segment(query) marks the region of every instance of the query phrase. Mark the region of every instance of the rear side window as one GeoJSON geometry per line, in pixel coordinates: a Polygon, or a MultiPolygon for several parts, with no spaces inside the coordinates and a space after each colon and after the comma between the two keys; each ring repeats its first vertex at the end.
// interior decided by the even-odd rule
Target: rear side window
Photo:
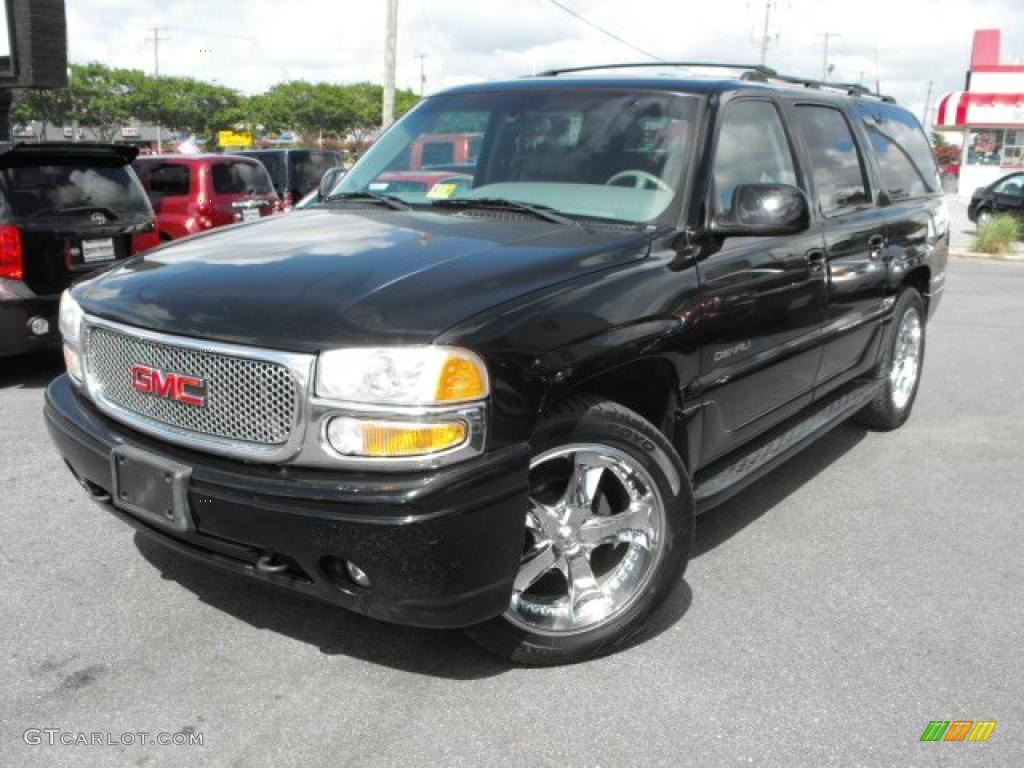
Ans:
{"type": "Polygon", "coordinates": [[[836,108],[811,105],[799,105],[795,107],[796,123],[808,152],[813,177],[822,213],[832,215],[870,202],[863,162],[849,125],[843,113],[836,108]]]}
{"type": "Polygon", "coordinates": [[[188,196],[191,185],[191,170],[187,165],[169,164],[156,166],[149,175],[148,187],[151,194],[165,196],[188,196]]]}
{"type": "Polygon", "coordinates": [[[796,185],[795,168],[791,151],[778,111],[774,105],[765,101],[741,101],[729,105],[726,109],[720,131],[713,170],[719,212],[730,211],[735,190],[739,185],[767,183],[796,185]]]}
{"type": "Polygon", "coordinates": [[[131,168],[122,165],[110,166],[69,162],[65,164],[41,165],[21,164],[0,168],[0,182],[14,217],[82,214],[104,208],[119,218],[151,214],[151,209],[143,189],[131,168]]]}
{"type": "Polygon", "coordinates": [[[880,168],[883,186],[889,197],[895,200],[917,197],[937,192],[940,187],[937,167],[926,137],[916,119],[904,110],[885,104],[859,104],[858,111],[868,135],[880,168]]]}
{"type": "Polygon", "coordinates": [[[256,163],[240,162],[224,162],[212,164],[211,169],[211,174],[214,192],[219,195],[242,195],[250,193],[260,195],[270,194],[271,188],[270,179],[264,167],[256,163]]]}

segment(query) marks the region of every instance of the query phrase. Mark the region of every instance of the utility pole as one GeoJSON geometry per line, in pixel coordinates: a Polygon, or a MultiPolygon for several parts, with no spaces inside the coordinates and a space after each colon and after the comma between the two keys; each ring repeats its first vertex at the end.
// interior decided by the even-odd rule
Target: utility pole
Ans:
{"type": "Polygon", "coordinates": [[[387,129],[394,121],[397,47],[397,26],[398,0],[388,0],[386,22],[385,61],[385,79],[383,93],[382,116],[382,129],[387,129]]]}
{"type": "MultiPolygon", "coordinates": [[[[162,35],[162,33],[167,31],[167,27],[155,26],[151,29],[153,34],[151,38],[146,38],[147,42],[152,42],[154,53],[154,77],[159,78],[159,43],[167,41],[171,39],[162,35]]],[[[156,126],[157,136],[157,153],[162,155],[162,129],[158,121],[156,126]]]]}
{"type": "Polygon", "coordinates": [[[829,43],[831,38],[836,38],[841,37],[841,34],[836,32],[823,32],[816,35],[824,39],[823,54],[823,60],[822,81],[827,82],[829,78],[829,43]]]}
{"type": "Polygon", "coordinates": [[[420,70],[420,85],[419,94],[422,99],[426,91],[425,90],[426,79],[424,63],[428,55],[423,53],[418,54],[420,70]]]}
{"type": "Polygon", "coordinates": [[[764,7],[764,15],[763,30],[761,36],[753,38],[753,42],[760,52],[760,58],[759,62],[761,66],[765,66],[768,51],[770,47],[778,42],[780,37],[779,33],[772,34],[771,29],[771,16],[776,6],[777,0],[765,0],[764,7]]]}
{"type": "Polygon", "coordinates": [[[928,131],[928,115],[930,110],[933,85],[933,81],[929,79],[923,113],[922,116],[922,124],[928,131]]]}

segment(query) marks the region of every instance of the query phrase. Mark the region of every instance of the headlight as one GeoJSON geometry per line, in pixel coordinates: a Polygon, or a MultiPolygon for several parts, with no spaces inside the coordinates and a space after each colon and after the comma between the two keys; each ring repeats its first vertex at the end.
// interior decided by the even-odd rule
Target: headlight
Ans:
{"type": "Polygon", "coordinates": [[[83,313],[80,307],[71,295],[69,290],[65,290],[61,296],[59,308],[59,328],[65,342],[70,345],[77,348],[79,344],[83,313]]]}
{"type": "Polygon", "coordinates": [[[61,297],[59,308],[59,328],[64,341],[63,351],[66,368],[71,379],[77,384],[82,384],[83,374],[80,353],[80,338],[83,319],[83,313],[79,305],[72,297],[69,290],[65,290],[61,297]]]}
{"type": "Polygon", "coordinates": [[[422,347],[358,348],[327,351],[320,356],[317,369],[316,392],[318,396],[349,403],[414,406],[452,404],[484,399],[489,393],[489,383],[486,369],[482,361],[470,351],[456,348],[424,346],[422,347]]]}

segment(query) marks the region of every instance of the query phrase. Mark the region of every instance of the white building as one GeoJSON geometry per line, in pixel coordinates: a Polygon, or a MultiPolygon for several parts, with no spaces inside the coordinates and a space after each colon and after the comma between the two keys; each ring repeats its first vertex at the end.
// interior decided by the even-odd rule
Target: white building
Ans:
{"type": "Polygon", "coordinates": [[[964,134],[959,179],[958,196],[966,202],[976,188],[987,185],[1012,171],[1024,169],[1024,65],[1003,64],[1000,57],[1001,33],[997,28],[975,31],[970,67],[966,79],[965,90],[947,93],[939,101],[934,128],[941,130],[961,130],[964,134]]]}

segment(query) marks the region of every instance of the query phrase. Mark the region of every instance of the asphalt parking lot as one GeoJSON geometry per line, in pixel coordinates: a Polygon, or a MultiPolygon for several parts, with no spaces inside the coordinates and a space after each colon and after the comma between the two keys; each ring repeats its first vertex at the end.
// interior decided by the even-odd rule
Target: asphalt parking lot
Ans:
{"type": "Polygon", "coordinates": [[[59,369],[55,359],[0,360],[0,655],[0,766],[714,766],[1016,766],[1024,764],[1024,395],[1024,264],[952,261],[947,294],[929,333],[923,385],[912,420],[898,433],[876,434],[845,425],[777,472],[701,519],[690,569],[642,642],[617,656],[563,669],[512,668],[479,650],[459,633],[418,631],[386,625],[212,571],[152,544],[86,500],[49,445],[41,413],[43,386],[59,369]],[[23,733],[33,727],[73,732],[201,732],[204,745],[26,745],[23,733]],[[920,743],[919,738],[930,720],[997,720],[988,743],[920,743]]]}

